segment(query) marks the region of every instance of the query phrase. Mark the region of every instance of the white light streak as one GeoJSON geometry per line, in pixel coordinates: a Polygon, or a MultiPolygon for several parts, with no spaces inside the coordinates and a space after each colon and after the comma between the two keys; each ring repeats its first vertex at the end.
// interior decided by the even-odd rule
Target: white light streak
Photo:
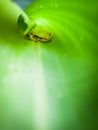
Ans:
{"type": "Polygon", "coordinates": [[[48,121],[49,115],[48,111],[47,98],[47,94],[46,90],[45,81],[43,74],[42,65],[40,63],[36,63],[35,66],[35,68],[34,75],[35,73],[34,78],[34,87],[33,91],[34,93],[33,92],[34,97],[33,95],[34,99],[35,115],[36,130],[48,130],[48,123],[49,119],[48,121]]]}

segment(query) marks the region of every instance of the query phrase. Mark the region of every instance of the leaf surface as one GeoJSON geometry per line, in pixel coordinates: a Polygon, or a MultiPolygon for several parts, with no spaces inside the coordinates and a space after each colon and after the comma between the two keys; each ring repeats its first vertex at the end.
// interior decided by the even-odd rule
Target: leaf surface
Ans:
{"type": "Polygon", "coordinates": [[[17,5],[9,1],[5,1],[1,0],[0,3],[0,106],[2,106],[0,109],[0,115],[2,112],[1,121],[1,129],[5,123],[5,129],[14,129],[21,130],[22,127],[24,130],[35,129],[34,128],[39,130],[44,128],[46,130],[46,128],[50,130],[91,130],[96,129],[97,109],[96,105],[97,93],[97,52],[98,48],[97,39],[98,30],[97,25],[97,1],[92,2],[87,0],[83,1],[79,1],[75,0],[72,2],[71,0],[67,2],[63,0],[59,1],[46,1],[38,0],[33,4],[33,3],[24,10],[32,20],[39,17],[47,19],[51,24],[53,34],[53,38],[51,42],[46,44],[40,43],[41,42],[35,43],[34,41],[30,41],[24,38],[24,37],[20,32],[17,24],[17,20],[22,11],[17,5]],[[60,8],[56,5],[59,4],[60,8]],[[19,128],[15,127],[19,125],[19,128]],[[40,128],[36,128],[37,125],[40,128]],[[34,127],[32,124],[33,121],[34,127]]]}

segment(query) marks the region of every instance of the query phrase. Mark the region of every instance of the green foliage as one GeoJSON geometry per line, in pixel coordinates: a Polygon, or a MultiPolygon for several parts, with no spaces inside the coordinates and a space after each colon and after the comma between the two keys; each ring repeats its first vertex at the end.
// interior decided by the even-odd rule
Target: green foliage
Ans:
{"type": "MultiPolygon", "coordinates": [[[[30,19],[30,24],[33,21],[40,21],[41,18],[47,21],[52,32],[53,36],[52,41],[46,44],[44,43],[31,41],[27,39],[25,39],[23,34],[19,31],[18,24],[18,19],[19,15],[23,12],[17,5],[9,1],[0,0],[0,125],[0,129],[3,130],[42,130],[97,130],[97,103],[96,105],[97,97],[97,87],[98,83],[97,78],[97,49],[98,51],[97,36],[98,32],[97,25],[97,19],[96,15],[97,11],[97,1],[79,0],[71,0],[67,1],[63,0],[36,0],[28,6],[25,10],[25,12],[30,19]]],[[[21,22],[20,25],[24,27],[21,22]]]]}

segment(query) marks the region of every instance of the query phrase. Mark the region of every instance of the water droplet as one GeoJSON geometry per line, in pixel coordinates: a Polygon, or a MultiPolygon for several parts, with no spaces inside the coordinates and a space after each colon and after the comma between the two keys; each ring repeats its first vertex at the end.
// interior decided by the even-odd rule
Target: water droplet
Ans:
{"type": "Polygon", "coordinates": [[[43,8],[42,4],[41,6],[40,4],[40,8],[43,8]]]}
{"type": "Polygon", "coordinates": [[[55,3],[55,7],[58,7],[58,4],[55,3]]]}

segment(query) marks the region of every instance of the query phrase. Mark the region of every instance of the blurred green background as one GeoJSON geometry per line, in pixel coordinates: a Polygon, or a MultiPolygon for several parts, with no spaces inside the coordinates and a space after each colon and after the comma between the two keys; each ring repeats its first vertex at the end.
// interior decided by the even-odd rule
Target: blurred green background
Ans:
{"type": "Polygon", "coordinates": [[[0,0],[0,130],[97,130],[98,118],[98,108],[97,104],[98,94],[98,73],[97,69],[98,57],[97,53],[98,49],[98,17],[97,19],[98,11],[97,7],[98,3],[97,0],[90,1],[86,0],[68,0],[70,1],[58,0],[38,0],[32,5],[27,7],[25,11],[31,19],[40,17],[44,18],[50,22],[53,34],[53,40],[49,44],[38,43],[37,48],[33,41],[29,41],[22,36],[17,25],[17,20],[19,15],[25,7],[29,4],[29,0],[15,0],[14,3],[9,0],[0,0]]]}

